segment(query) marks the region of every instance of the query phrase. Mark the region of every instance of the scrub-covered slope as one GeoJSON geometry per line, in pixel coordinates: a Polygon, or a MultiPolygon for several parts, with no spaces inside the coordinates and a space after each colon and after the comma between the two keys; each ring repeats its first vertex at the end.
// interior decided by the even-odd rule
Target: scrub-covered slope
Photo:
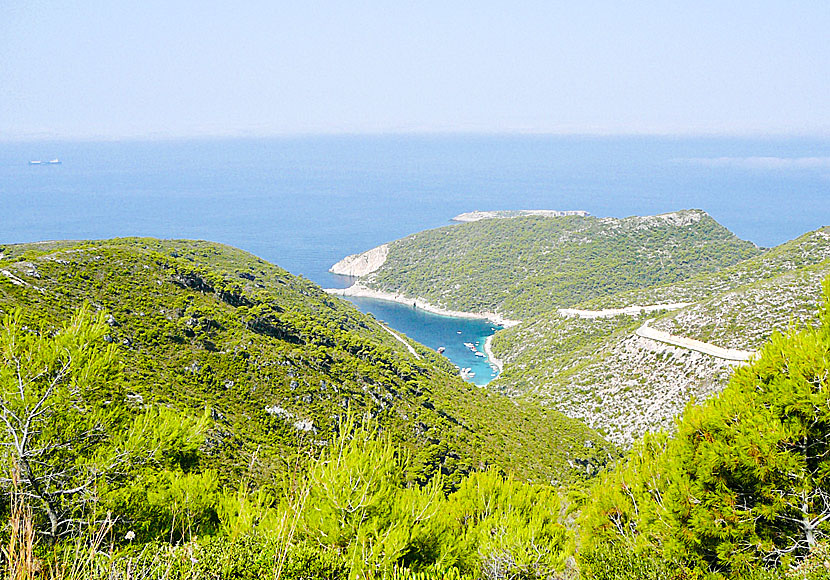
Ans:
{"type": "MultiPolygon", "coordinates": [[[[600,218],[577,216],[547,217],[534,216],[483,220],[421,232],[390,243],[383,259],[360,277],[360,284],[372,289],[424,300],[435,306],[457,311],[478,312],[495,312],[507,318],[524,320],[551,310],[629,290],[682,281],[704,272],[713,272],[761,253],[753,244],[739,239],[703,211],[686,210],[657,216],[619,218],[600,218]]],[[[350,257],[352,263],[359,263],[356,257],[350,257]]]]}
{"type": "Polygon", "coordinates": [[[792,323],[803,325],[816,324],[822,281],[830,272],[830,228],[822,228],[716,273],[702,275],[674,285],[639,290],[580,304],[581,316],[554,311],[497,334],[493,346],[494,352],[508,363],[505,371],[492,386],[517,395],[529,395],[606,432],[611,439],[624,445],[648,430],[671,426],[673,417],[681,412],[690,399],[701,401],[722,389],[737,362],[644,336],[640,330],[647,321],[650,328],[676,337],[701,341],[724,349],[757,350],[776,330],[783,331],[792,323]],[[690,305],[671,311],[655,311],[645,314],[588,317],[605,309],[686,301],[690,305]]]}
{"type": "Polygon", "coordinates": [[[440,471],[463,471],[490,462],[530,480],[566,479],[593,469],[607,459],[610,449],[594,432],[577,422],[529,403],[520,403],[461,381],[447,360],[412,341],[416,356],[373,319],[311,284],[241,250],[206,242],[121,239],[89,242],[57,242],[0,246],[0,312],[20,307],[29,324],[59,325],[85,302],[106,315],[110,331],[105,339],[117,345],[123,365],[122,376],[131,401],[138,405],[155,401],[197,414],[210,407],[213,419],[206,445],[208,460],[230,478],[250,471],[254,477],[266,477],[281,469],[294,452],[307,453],[326,445],[343,413],[378,417],[381,426],[413,451],[413,478],[440,471]]]}

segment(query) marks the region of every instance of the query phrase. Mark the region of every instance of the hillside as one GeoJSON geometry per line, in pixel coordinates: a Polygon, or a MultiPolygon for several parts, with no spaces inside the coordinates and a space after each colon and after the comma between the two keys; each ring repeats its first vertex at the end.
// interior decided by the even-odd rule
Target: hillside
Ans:
{"type": "Polygon", "coordinates": [[[215,243],[131,238],[88,242],[56,242],[0,246],[0,312],[21,307],[29,324],[58,325],[84,302],[105,313],[110,330],[105,340],[117,345],[126,390],[134,404],[157,402],[197,414],[210,407],[213,418],[204,452],[207,462],[232,480],[249,471],[255,478],[266,479],[283,468],[290,456],[327,445],[341,416],[348,412],[377,417],[381,425],[414,452],[413,478],[436,472],[463,472],[490,462],[530,480],[566,480],[594,470],[614,452],[598,435],[579,423],[532,403],[518,402],[463,382],[446,360],[415,342],[404,345],[375,320],[311,284],[245,252],[215,243]]]}
{"type": "Polygon", "coordinates": [[[702,401],[722,389],[737,363],[638,335],[637,330],[647,321],[650,328],[683,338],[704,341],[718,347],[755,351],[776,331],[786,330],[790,324],[812,325],[817,322],[816,314],[821,294],[821,282],[830,272],[830,235],[825,227],[716,273],[702,275],[677,284],[630,292],[579,304],[578,308],[588,311],[636,305],[688,302],[687,306],[675,310],[592,318],[549,313],[498,334],[492,346],[496,354],[508,363],[504,373],[491,385],[515,395],[530,395],[605,432],[613,440],[625,446],[647,430],[671,426],[673,417],[681,413],[689,400],[702,401]]]}
{"type": "Polygon", "coordinates": [[[681,302],[695,302],[723,292],[775,277],[784,272],[820,263],[830,257],[830,227],[825,227],[809,232],[739,263],[726,267],[721,270],[694,277],[687,280],[670,284],[634,290],[583,302],[580,307],[594,310],[639,304],[661,304],[681,302]]]}
{"type": "Polygon", "coordinates": [[[706,272],[714,272],[761,253],[753,244],[739,239],[703,211],[687,210],[658,216],[619,218],[598,218],[587,216],[520,216],[507,219],[483,219],[414,234],[383,246],[383,253],[375,250],[347,258],[336,269],[345,263],[371,265],[358,270],[361,284],[371,289],[421,299],[435,306],[455,311],[478,312],[490,311],[512,319],[527,319],[553,309],[571,306],[591,299],[614,295],[624,291],[678,282],[706,272]]]}

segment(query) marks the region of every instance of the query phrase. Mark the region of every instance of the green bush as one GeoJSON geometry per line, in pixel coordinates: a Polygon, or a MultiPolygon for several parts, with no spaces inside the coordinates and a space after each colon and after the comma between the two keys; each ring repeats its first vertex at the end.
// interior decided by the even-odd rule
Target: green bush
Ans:
{"type": "Polygon", "coordinates": [[[256,580],[279,577],[284,580],[339,580],[347,578],[349,570],[343,558],[333,551],[320,549],[306,544],[287,546],[274,535],[255,534],[233,539],[223,536],[213,537],[186,545],[180,549],[187,557],[174,558],[175,566],[171,573],[174,578],[201,580],[256,580]]]}
{"type": "Polygon", "coordinates": [[[451,495],[440,512],[446,525],[445,536],[441,538],[443,553],[453,555],[455,564],[463,570],[492,579],[508,578],[533,580],[550,577],[563,570],[572,552],[571,534],[559,521],[560,502],[556,490],[547,486],[526,484],[504,477],[494,470],[473,474],[463,481],[458,491],[451,495]]]}
{"type": "Polygon", "coordinates": [[[663,560],[658,553],[637,553],[618,544],[604,543],[580,552],[578,558],[581,580],[678,580],[687,577],[682,567],[673,566],[663,560]]]}
{"type": "Polygon", "coordinates": [[[302,543],[294,547],[289,551],[287,560],[282,570],[281,580],[345,580],[350,572],[344,558],[334,551],[324,550],[306,543],[302,543]]]}

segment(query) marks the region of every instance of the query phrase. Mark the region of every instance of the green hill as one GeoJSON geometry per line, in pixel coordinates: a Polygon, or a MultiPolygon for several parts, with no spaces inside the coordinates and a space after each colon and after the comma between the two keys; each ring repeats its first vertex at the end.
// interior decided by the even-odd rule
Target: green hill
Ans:
{"type": "Polygon", "coordinates": [[[508,363],[504,373],[491,385],[514,395],[528,395],[605,432],[614,441],[625,445],[646,431],[669,426],[690,400],[702,401],[722,389],[736,363],[698,352],[638,336],[635,332],[648,320],[651,328],[725,348],[756,350],[776,331],[785,331],[790,324],[814,325],[821,294],[821,280],[830,273],[830,228],[823,228],[715,273],[705,274],[677,284],[639,290],[582,303],[576,307],[587,310],[688,301],[689,306],[669,312],[662,311],[634,316],[622,315],[603,318],[566,317],[554,311],[497,334],[493,343],[494,352],[508,363]]]}
{"type": "Polygon", "coordinates": [[[137,404],[157,402],[197,414],[210,407],[212,423],[204,450],[206,465],[218,467],[228,480],[250,471],[255,478],[266,479],[283,468],[290,457],[326,446],[345,412],[374,417],[416,456],[413,478],[438,471],[460,472],[493,463],[530,480],[566,480],[594,470],[614,452],[598,435],[580,423],[532,403],[519,402],[461,381],[448,361],[413,341],[416,357],[375,320],[310,283],[243,251],[214,243],[130,238],[100,241],[60,242],[0,246],[0,311],[21,307],[29,324],[59,325],[85,302],[106,314],[110,329],[105,340],[117,345],[127,396],[137,404]]]}
{"type": "Polygon", "coordinates": [[[534,216],[488,219],[421,232],[388,244],[388,253],[375,270],[361,277],[359,282],[372,289],[423,299],[433,305],[452,310],[472,312],[492,311],[509,318],[527,319],[555,308],[567,307],[595,298],[614,295],[624,291],[683,281],[700,273],[713,272],[761,253],[753,244],[739,239],[703,211],[687,210],[663,215],[620,219],[573,216],[553,217],[534,216]]]}

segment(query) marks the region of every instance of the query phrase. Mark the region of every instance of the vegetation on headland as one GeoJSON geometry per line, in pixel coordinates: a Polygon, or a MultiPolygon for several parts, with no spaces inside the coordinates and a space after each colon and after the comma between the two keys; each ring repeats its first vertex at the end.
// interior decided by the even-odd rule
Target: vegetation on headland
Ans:
{"type": "Polygon", "coordinates": [[[508,318],[523,320],[555,308],[568,307],[590,299],[617,294],[624,291],[681,281],[704,272],[713,272],[761,253],[752,243],[741,240],[702,211],[687,210],[661,216],[633,217],[622,219],[567,216],[554,218],[537,216],[484,220],[420,232],[389,244],[388,256],[380,269],[361,278],[361,283],[371,288],[422,299],[438,307],[467,312],[496,312],[508,318]]]}
{"type": "Polygon", "coordinates": [[[703,273],[685,280],[665,285],[645,287],[583,302],[579,306],[588,309],[598,309],[625,306],[632,304],[653,304],[683,302],[696,302],[718,294],[777,277],[786,272],[818,264],[830,258],[830,225],[817,230],[806,233],[793,240],[781,244],[745,260],[712,272],[703,273]]]}
{"type": "Polygon", "coordinates": [[[625,447],[648,430],[668,427],[689,401],[705,399],[723,388],[734,363],[636,336],[635,331],[647,321],[657,330],[734,349],[754,350],[775,331],[785,329],[791,319],[806,323],[815,322],[819,282],[830,270],[824,262],[830,257],[830,237],[826,227],[766,251],[739,240],[702,211],[688,210],[659,216],[606,219],[571,217],[529,217],[488,220],[424,232],[390,243],[388,256],[380,269],[359,279],[365,285],[474,311],[494,310],[522,319],[522,324],[497,333],[492,342],[494,354],[507,365],[490,387],[518,398],[531,398],[583,421],[625,447]],[[564,316],[559,310],[565,306],[586,310],[680,303],[692,303],[680,310],[588,319],[564,316]]]}

